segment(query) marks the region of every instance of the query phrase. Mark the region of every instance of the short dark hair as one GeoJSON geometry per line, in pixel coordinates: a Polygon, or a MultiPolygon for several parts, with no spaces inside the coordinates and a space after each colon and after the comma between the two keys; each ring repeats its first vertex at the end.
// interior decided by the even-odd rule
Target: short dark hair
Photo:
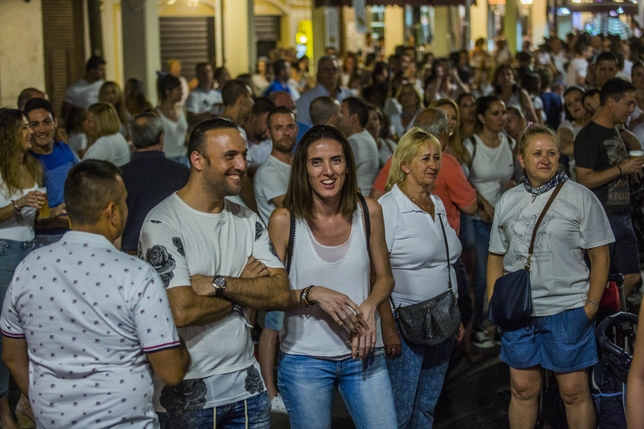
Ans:
{"type": "Polygon", "coordinates": [[[187,153],[189,157],[193,152],[197,152],[203,155],[204,150],[206,133],[211,130],[224,129],[233,129],[238,130],[237,126],[230,120],[222,118],[212,118],[214,119],[207,120],[200,123],[194,128],[190,135],[188,145],[188,149],[187,153]]]}
{"type": "Polygon", "coordinates": [[[195,67],[195,73],[197,73],[199,69],[203,67],[210,66],[212,67],[210,63],[206,62],[200,62],[202,63],[197,63],[195,67]]]}
{"type": "Polygon", "coordinates": [[[627,92],[633,92],[637,89],[632,83],[621,78],[616,77],[608,80],[602,87],[600,91],[600,103],[603,107],[609,98],[619,101],[624,97],[627,92]]]}
{"type": "Polygon", "coordinates": [[[365,127],[367,125],[369,118],[369,111],[367,102],[360,98],[356,97],[348,97],[341,101],[347,104],[348,110],[350,115],[357,114],[361,127],[365,127]]]}
{"type": "Polygon", "coordinates": [[[333,98],[329,96],[322,96],[314,99],[311,103],[309,109],[312,125],[322,125],[326,123],[332,115],[336,113],[337,101],[333,98]]]}
{"type": "Polygon", "coordinates": [[[35,98],[40,98],[41,94],[45,94],[43,93],[44,92],[32,87],[30,87],[21,91],[17,100],[18,110],[23,110],[25,105],[30,99],[35,98]]]}
{"type": "Polygon", "coordinates": [[[146,112],[136,116],[136,117],[131,120],[129,125],[130,133],[134,146],[139,149],[150,147],[159,144],[161,136],[164,132],[164,127],[161,118],[155,114],[150,112],[146,112]]]}
{"type": "Polygon", "coordinates": [[[181,86],[181,81],[176,77],[168,73],[160,75],[157,80],[157,92],[159,100],[165,100],[166,96],[165,91],[171,91],[180,86],[181,86]]]}
{"type": "Polygon", "coordinates": [[[53,119],[57,118],[56,117],[53,107],[49,101],[43,98],[33,98],[26,102],[24,109],[23,108],[24,113],[28,115],[31,111],[39,109],[43,109],[50,113],[53,119]]]}
{"type": "Polygon", "coordinates": [[[106,62],[102,57],[94,55],[89,58],[86,64],[85,70],[87,72],[92,69],[98,69],[101,65],[105,65],[107,63],[106,62]]]}
{"type": "Polygon", "coordinates": [[[286,68],[287,64],[287,61],[283,59],[277,59],[273,64],[273,70],[276,77],[282,70],[286,68]]]}
{"type": "Polygon", "coordinates": [[[574,53],[577,54],[582,54],[589,46],[589,45],[585,39],[581,38],[575,43],[574,48],[574,53]]]}
{"type": "Polygon", "coordinates": [[[617,68],[618,64],[618,60],[616,56],[616,55],[611,52],[602,52],[596,57],[595,64],[599,64],[600,61],[614,61],[614,62],[617,68]]]}
{"type": "Polygon", "coordinates": [[[601,90],[597,88],[592,88],[585,92],[582,97],[582,104],[584,100],[589,97],[593,97],[596,95],[601,94],[601,90]]]}
{"type": "Polygon", "coordinates": [[[77,164],[69,171],[64,187],[64,197],[67,213],[72,224],[83,225],[92,225],[97,223],[100,219],[102,211],[112,202],[116,202],[121,196],[122,189],[119,189],[118,177],[122,174],[120,168],[108,161],[93,159],[87,159],[77,164]]]}
{"type": "Polygon", "coordinates": [[[254,100],[254,104],[251,113],[254,115],[260,115],[268,113],[275,108],[275,104],[272,101],[265,97],[259,97],[254,100]]]}
{"type": "Polygon", "coordinates": [[[226,68],[222,66],[223,67],[219,67],[214,70],[213,77],[217,80],[223,76],[224,72],[230,74],[226,68]]]}
{"type": "Polygon", "coordinates": [[[242,96],[248,94],[248,89],[246,85],[240,80],[236,79],[231,79],[225,83],[221,91],[224,107],[230,107],[234,106],[238,99],[242,96]]]}
{"type": "Polygon", "coordinates": [[[295,116],[294,112],[290,109],[284,106],[277,106],[272,109],[269,113],[267,119],[267,123],[270,129],[270,123],[271,119],[274,115],[281,114],[290,114],[294,116],[295,116]]]}

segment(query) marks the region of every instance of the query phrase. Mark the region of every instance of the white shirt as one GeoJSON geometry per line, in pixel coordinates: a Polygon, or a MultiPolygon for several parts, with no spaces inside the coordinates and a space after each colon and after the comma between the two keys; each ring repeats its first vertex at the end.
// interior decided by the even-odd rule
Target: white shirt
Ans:
{"type": "Polygon", "coordinates": [[[26,339],[29,350],[29,396],[38,427],[121,427],[154,428],[159,426],[152,404],[152,375],[146,353],[179,346],[179,340],[166,294],[159,277],[152,267],[139,259],[120,252],[103,236],[71,230],[58,243],[32,251],[18,267],[4,301],[0,327],[5,337],[26,339]]]}
{"type": "Polygon", "coordinates": [[[630,121],[637,119],[644,113],[636,104],[634,111],[629,118],[629,126],[630,130],[637,138],[642,148],[644,148],[644,123],[640,123],[633,127],[630,126],[630,121]]]}
{"type": "Polygon", "coordinates": [[[439,221],[443,223],[448,241],[451,278],[454,294],[459,295],[453,265],[460,256],[462,248],[458,237],[447,221],[445,208],[440,198],[433,195],[431,197],[435,207],[435,219],[416,205],[395,185],[391,191],[382,196],[378,201],[382,207],[386,240],[391,262],[392,271],[395,281],[395,287],[392,296],[395,306],[401,305],[406,306],[430,299],[446,291],[449,283],[448,263],[444,237],[439,221]]]}
{"type": "Polygon", "coordinates": [[[406,127],[403,127],[402,122],[402,113],[396,113],[391,116],[390,121],[390,131],[392,136],[396,136],[398,140],[408,131],[413,128],[415,120],[418,114],[422,110],[419,110],[411,119],[406,127]]]}
{"type": "Polygon", "coordinates": [[[581,77],[586,78],[587,74],[588,62],[585,58],[574,58],[568,65],[566,85],[568,87],[575,86],[579,86],[577,83],[577,77],[581,77]]]}
{"type": "MultiPolygon", "coordinates": [[[[303,94],[296,102],[297,116],[297,122],[312,126],[312,123],[310,115],[310,106],[313,100],[319,97],[326,96],[330,96],[330,94],[323,86],[319,84],[303,94]]],[[[338,87],[338,90],[336,100],[340,102],[346,98],[350,97],[353,95],[347,88],[338,87]]]]}
{"type": "Polygon", "coordinates": [[[255,196],[259,214],[266,226],[272,213],[277,207],[271,202],[275,198],[286,194],[291,170],[291,166],[283,162],[271,155],[261,167],[257,170],[254,181],[255,196]]]}
{"type": "MultiPolygon", "coordinates": [[[[534,316],[546,316],[556,314],[566,310],[583,306],[587,297],[590,273],[584,259],[585,250],[611,243],[615,241],[612,231],[604,210],[596,196],[588,188],[571,181],[567,181],[553,202],[538,229],[530,268],[531,287],[534,310],[534,316]]],[[[534,226],[553,190],[542,194],[533,199],[532,195],[526,191],[524,185],[519,185],[505,193],[496,206],[490,239],[489,252],[505,256],[503,263],[505,273],[516,271],[524,267],[534,226]]]]}
{"type": "Polygon", "coordinates": [[[85,133],[81,132],[72,132],[69,136],[68,144],[73,151],[78,156],[79,151],[87,149],[87,137],[85,133]]]}
{"type": "Polygon", "coordinates": [[[130,161],[131,155],[130,149],[128,144],[124,137],[119,133],[101,137],[86,151],[84,159],[96,159],[109,161],[120,167],[130,161]]]}
{"type": "MultiPolygon", "coordinates": [[[[22,208],[20,213],[17,213],[0,223],[0,239],[12,240],[22,242],[34,240],[34,225],[38,209],[26,206],[22,208]]],[[[0,175],[0,207],[13,206],[12,200],[16,200],[21,198],[28,193],[39,189],[36,183],[32,188],[22,189],[10,195],[0,175]]]]}
{"type": "Polygon", "coordinates": [[[164,129],[164,138],[163,151],[168,158],[174,158],[186,156],[187,152],[186,139],[187,141],[188,122],[183,109],[180,109],[179,119],[176,122],[164,116],[160,109],[156,109],[162,121],[164,129]]]}
{"type": "Polygon", "coordinates": [[[64,101],[69,104],[75,106],[80,107],[86,110],[92,105],[98,102],[99,95],[99,91],[105,80],[99,80],[89,84],[85,79],[80,79],[71,85],[65,92],[64,101]]]}
{"type": "Polygon", "coordinates": [[[219,115],[223,110],[223,100],[220,93],[213,89],[206,91],[199,87],[197,87],[191,92],[185,104],[187,112],[198,114],[202,114],[210,112],[214,115],[219,115]]]}
{"type": "MultiPolygon", "coordinates": [[[[513,139],[508,143],[508,138],[503,134],[501,134],[501,143],[495,148],[490,148],[486,146],[476,134],[471,137],[476,140],[476,152],[473,158],[468,178],[475,189],[493,206],[499,201],[508,183],[512,179],[514,172],[514,157],[512,151],[515,143],[513,139]]],[[[469,152],[471,156],[474,152],[474,147],[470,139],[464,141],[464,146],[469,152]]],[[[480,219],[477,213],[474,219],[480,219]]]]}
{"type": "MultiPolygon", "coordinates": [[[[151,210],[142,227],[140,239],[140,253],[160,274],[166,288],[190,286],[192,275],[239,277],[251,255],[270,268],[283,268],[283,264],[272,252],[268,234],[263,224],[255,213],[226,200],[224,210],[218,214],[205,213],[191,208],[175,193],[151,210]]],[[[206,408],[228,404],[248,398],[260,392],[245,390],[244,379],[222,392],[214,392],[213,388],[226,384],[230,378],[238,379],[245,376],[256,363],[253,344],[244,312],[240,307],[224,318],[205,325],[179,328],[179,333],[185,341],[192,359],[189,370],[184,380],[202,380],[208,390],[205,396],[206,408]],[[208,381],[220,377],[220,383],[212,383],[208,381]]],[[[154,404],[159,412],[164,408],[157,402],[159,393],[166,390],[159,381],[154,404]]],[[[257,378],[261,384],[261,375],[257,378]]]]}
{"type": "Polygon", "coordinates": [[[262,165],[269,157],[271,153],[273,148],[271,139],[261,140],[259,143],[254,143],[246,139],[248,150],[248,161],[249,167],[258,167],[262,165]]]}
{"type": "Polygon", "coordinates": [[[377,144],[375,140],[367,130],[364,130],[347,138],[353,151],[357,168],[356,172],[358,181],[358,185],[361,193],[366,196],[370,194],[373,184],[380,170],[377,144]]]}

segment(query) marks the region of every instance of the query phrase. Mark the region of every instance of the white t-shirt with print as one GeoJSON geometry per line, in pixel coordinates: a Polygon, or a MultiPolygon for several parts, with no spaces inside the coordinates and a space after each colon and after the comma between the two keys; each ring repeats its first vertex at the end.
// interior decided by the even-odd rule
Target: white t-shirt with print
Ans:
{"type": "Polygon", "coordinates": [[[198,87],[191,92],[186,101],[186,110],[191,113],[202,114],[210,112],[214,115],[220,114],[223,109],[223,100],[220,93],[213,89],[206,91],[198,87]]]}
{"type": "Polygon", "coordinates": [[[587,74],[588,62],[585,58],[575,58],[569,63],[567,73],[567,77],[566,86],[569,87],[574,86],[578,86],[577,82],[577,78],[580,77],[586,78],[587,74]]]}
{"type": "MultiPolygon", "coordinates": [[[[167,288],[190,287],[192,275],[239,277],[249,257],[253,256],[270,268],[283,268],[270,243],[267,230],[254,212],[226,200],[224,210],[218,214],[205,213],[191,208],[175,193],[151,210],[143,224],[140,239],[139,254],[157,269],[167,288]]],[[[189,370],[183,381],[192,380],[204,384],[205,408],[233,403],[245,399],[263,391],[263,383],[260,391],[246,391],[243,377],[246,373],[262,382],[259,373],[249,369],[255,365],[254,348],[244,310],[240,307],[232,310],[231,314],[217,321],[204,325],[179,328],[179,333],[185,341],[192,359],[189,370]],[[222,392],[212,390],[227,384],[231,378],[242,382],[228,387],[222,392]],[[220,383],[211,382],[219,377],[220,383]]],[[[163,397],[158,398],[163,385],[159,381],[155,396],[155,405],[158,411],[162,411],[163,397]]]]}
{"type": "Polygon", "coordinates": [[[291,170],[291,166],[279,160],[271,155],[257,171],[254,181],[255,198],[260,216],[267,226],[269,219],[276,206],[270,200],[286,194],[291,170]]]}
{"type": "MultiPolygon", "coordinates": [[[[589,287],[589,271],[584,260],[585,250],[611,243],[615,240],[605,212],[596,196],[587,188],[572,181],[567,181],[553,202],[538,228],[531,264],[530,274],[534,312],[533,316],[546,316],[556,314],[566,310],[583,306],[586,300],[589,287]]],[[[524,268],[534,226],[553,190],[543,193],[535,198],[525,189],[524,185],[519,185],[505,193],[496,206],[490,239],[489,252],[505,256],[503,262],[505,274],[524,268]]]]}
{"type": "Polygon", "coordinates": [[[29,396],[38,427],[80,428],[103,427],[153,428],[159,427],[152,403],[152,373],[145,352],[154,352],[178,346],[179,340],[166,294],[159,276],[149,264],[119,251],[104,236],[71,230],[57,243],[33,251],[18,266],[4,301],[0,327],[5,337],[26,339],[29,350],[29,396]]]}

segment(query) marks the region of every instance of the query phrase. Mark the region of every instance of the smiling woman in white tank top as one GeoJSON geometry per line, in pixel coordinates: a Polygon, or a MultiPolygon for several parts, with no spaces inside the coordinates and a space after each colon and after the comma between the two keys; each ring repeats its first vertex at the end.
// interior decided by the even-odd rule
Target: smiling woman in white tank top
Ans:
{"type": "Polygon", "coordinates": [[[350,146],[344,135],[331,126],[315,126],[305,134],[298,146],[293,160],[290,180],[282,208],[275,210],[269,222],[269,234],[279,257],[285,262],[291,254],[288,265],[291,289],[291,309],[286,311],[281,340],[281,355],[278,372],[278,387],[287,409],[292,428],[331,429],[332,391],[336,385],[358,429],[385,429],[397,427],[391,387],[386,367],[377,309],[386,309],[388,318],[393,318],[387,300],[393,288],[393,280],[385,241],[382,211],[377,202],[371,199],[361,200],[357,192],[356,166],[350,146]],[[370,288],[370,268],[372,264],[375,283],[370,288]],[[290,232],[292,216],[294,221],[293,238],[290,232]]]}

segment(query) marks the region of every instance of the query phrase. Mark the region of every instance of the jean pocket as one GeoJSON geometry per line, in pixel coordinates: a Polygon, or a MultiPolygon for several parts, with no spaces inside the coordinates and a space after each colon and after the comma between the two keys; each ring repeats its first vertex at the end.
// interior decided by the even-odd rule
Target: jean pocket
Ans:
{"type": "Polygon", "coordinates": [[[560,330],[557,334],[560,334],[563,342],[568,345],[573,345],[580,344],[588,334],[592,321],[587,315],[583,307],[581,307],[574,309],[565,311],[559,315],[559,324],[557,324],[560,330]]]}

